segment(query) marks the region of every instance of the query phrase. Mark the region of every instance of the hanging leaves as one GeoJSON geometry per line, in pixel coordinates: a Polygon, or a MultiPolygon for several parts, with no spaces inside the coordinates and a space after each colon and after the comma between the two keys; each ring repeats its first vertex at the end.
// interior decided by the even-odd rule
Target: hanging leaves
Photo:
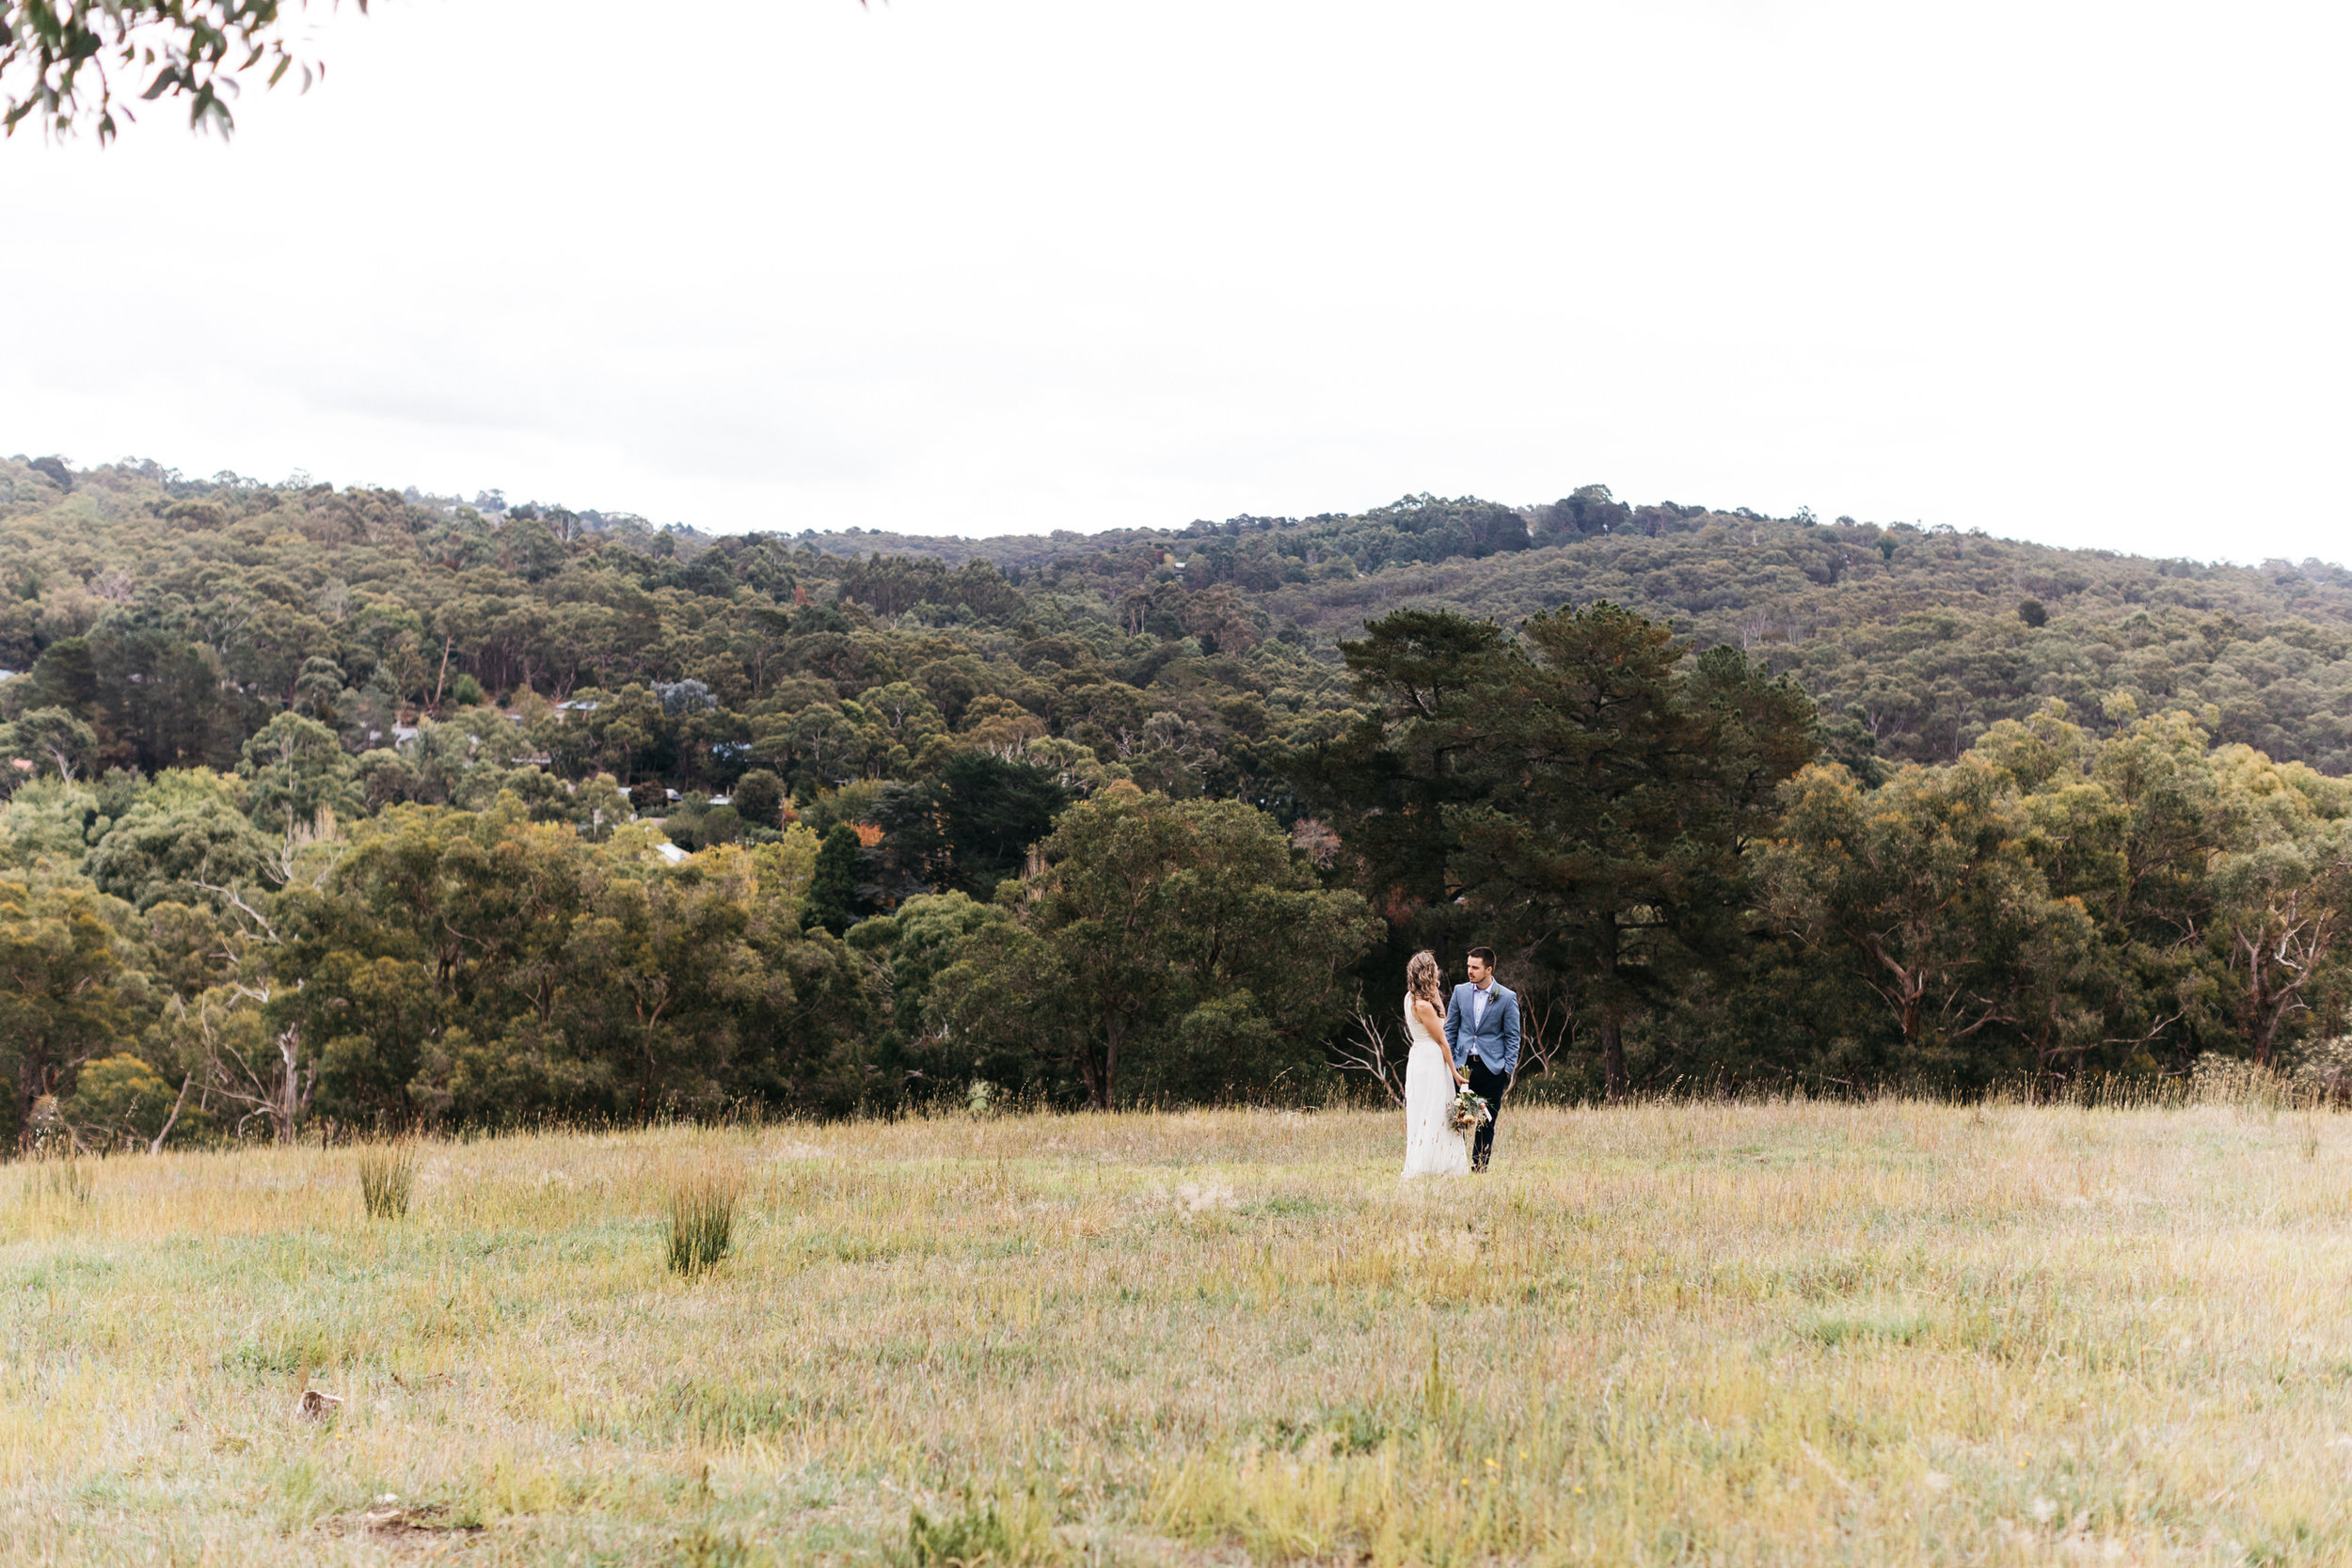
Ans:
{"type": "MultiPolygon", "coordinates": [[[[297,70],[304,92],[324,71],[324,65],[300,57],[296,40],[288,38],[289,8],[282,0],[0,0],[0,126],[9,135],[29,122],[60,138],[92,128],[104,145],[135,117],[119,93],[119,82],[148,79],[136,102],[184,99],[191,127],[230,135],[235,123],[230,104],[244,77],[267,62],[267,87],[297,70]]],[[[370,0],[349,0],[364,14],[370,0]]],[[[307,9],[307,0],[294,0],[294,10],[307,9]]]]}

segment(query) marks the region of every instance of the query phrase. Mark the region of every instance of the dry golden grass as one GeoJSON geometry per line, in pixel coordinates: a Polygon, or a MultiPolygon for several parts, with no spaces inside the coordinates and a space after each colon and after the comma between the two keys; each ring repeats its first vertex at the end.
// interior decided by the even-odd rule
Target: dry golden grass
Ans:
{"type": "Polygon", "coordinates": [[[353,1149],[172,1155],[96,1164],[85,1196],[34,1164],[0,1169],[0,1535],[9,1560],[311,1563],[422,1558],[512,1562],[935,1561],[977,1552],[1025,1561],[2312,1562],[2352,1560],[2352,1119],[2225,1106],[2136,1111],[1881,1102],[1509,1111],[1489,1178],[1400,1188],[1401,1131],[1387,1115],[1225,1113],[512,1138],[421,1148],[408,1217],[367,1219],[353,1149]],[[667,1268],[670,1194],[695,1179],[741,1184],[729,1257],[691,1278],[667,1268]],[[324,1422],[292,1415],[306,1385],[345,1400],[324,1422]]]}

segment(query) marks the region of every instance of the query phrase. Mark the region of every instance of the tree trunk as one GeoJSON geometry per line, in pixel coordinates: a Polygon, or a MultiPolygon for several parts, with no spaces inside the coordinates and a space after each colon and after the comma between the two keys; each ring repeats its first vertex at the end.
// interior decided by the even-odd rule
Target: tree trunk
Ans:
{"type": "Polygon", "coordinates": [[[301,1106],[300,1084],[297,1068],[298,1049],[298,1034],[295,1026],[289,1025],[279,1032],[278,1042],[282,1063],[282,1101],[277,1116],[278,1142],[289,1147],[295,1141],[295,1129],[301,1106]]]}
{"type": "Polygon", "coordinates": [[[1601,1049],[1606,1098],[1612,1101],[1621,1101],[1626,1095],[1629,1085],[1623,1048],[1621,1020],[1613,1012],[1605,1012],[1600,1024],[1601,1049]]]}
{"type": "Polygon", "coordinates": [[[1097,1088],[1094,1109],[1107,1113],[1112,1107],[1116,1074],[1118,1069],[1124,1029],[1115,1025],[1108,1031],[1106,1046],[1097,1088]]]}
{"type": "Polygon", "coordinates": [[[1108,1098],[1104,1072],[1092,1038],[1082,1037],[1075,1044],[1073,1058],[1088,1094],[1089,1108],[1098,1110],[1107,1109],[1108,1098]]]}
{"type": "Polygon", "coordinates": [[[1600,1031],[1605,1096],[1610,1102],[1625,1099],[1629,1085],[1622,1041],[1623,1017],[1613,991],[1618,963],[1621,935],[1616,911],[1602,913],[1598,958],[1604,985],[1600,1031]]]}
{"type": "Polygon", "coordinates": [[[169,1117],[149,1146],[150,1154],[159,1154],[163,1149],[168,1137],[179,1120],[196,1076],[194,1070],[183,1074],[183,1083],[169,1117]]]}

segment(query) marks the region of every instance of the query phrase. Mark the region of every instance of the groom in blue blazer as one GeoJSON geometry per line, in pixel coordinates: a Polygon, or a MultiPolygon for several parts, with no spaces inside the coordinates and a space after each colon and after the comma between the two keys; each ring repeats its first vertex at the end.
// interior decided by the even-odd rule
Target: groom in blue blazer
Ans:
{"type": "Polygon", "coordinates": [[[1456,1069],[1466,1072],[1470,1089],[1487,1103],[1489,1117],[1475,1132],[1472,1152],[1472,1169],[1482,1173],[1487,1166],[1503,1096],[1513,1079],[1522,1040],[1518,996],[1495,980],[1493,950],[1483,946],[1472,948],[1468,955],[1469,982],[1454,989],[1444,1019],[1445,1032],[1456,1069]]]}

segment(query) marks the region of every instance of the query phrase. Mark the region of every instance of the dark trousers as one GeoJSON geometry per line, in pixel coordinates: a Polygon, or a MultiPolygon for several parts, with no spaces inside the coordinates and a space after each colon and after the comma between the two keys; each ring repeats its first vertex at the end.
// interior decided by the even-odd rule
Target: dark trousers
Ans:
{"type": "Polygon", "coordinates": [[[1487,1103],[1489,1118],[1478,1127],[1474,1134],[1471,1160],[1473,1171],[1483,1171],[1487,1167],[1503,1095],[1511,1082],[1510,1076],[1490,1071],[1480,1057],[1473,1055],[1469,1062],[1466,1074],[1470,1089],[1487,1103]]]}

